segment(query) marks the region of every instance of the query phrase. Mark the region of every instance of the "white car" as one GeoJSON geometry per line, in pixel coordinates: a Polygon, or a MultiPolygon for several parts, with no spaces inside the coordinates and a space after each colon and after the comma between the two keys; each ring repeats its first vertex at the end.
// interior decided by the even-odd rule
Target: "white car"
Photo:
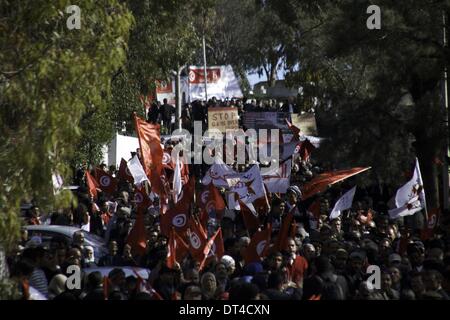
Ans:
{"type": "Polygon", "coordinates": [[[94,234],[85,231],[78,227],[55,225],[29,225],[24,227],[28,232],[28,238],[30,239],[33,237],[39,237],[43,243],[50,243],[51,239],[55,236],[63,236],[67,239],[69,243],[72,243],[73,235],[75,232],[80,231],[84,234],[84,245],[92,246],[94,250],[94,256],[96,260],[100,259],[104,255],[108,254],[108,249],[105,240],[98,236],[94,234]]]}

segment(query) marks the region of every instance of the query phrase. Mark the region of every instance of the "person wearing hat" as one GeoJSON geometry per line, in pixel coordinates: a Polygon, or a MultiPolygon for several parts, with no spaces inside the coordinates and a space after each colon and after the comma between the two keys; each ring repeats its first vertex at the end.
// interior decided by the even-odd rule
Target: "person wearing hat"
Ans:
{"type": "Polygon", "coordinates": [[[402,262],[402,259],[400,255],[396,253],[393,253],[389,255],[388,260],[388,266],[390,267],[394,267],[399,268],[402,262]]]}
{"type": "Polygon", "coordinates": [[[301,199],[302,193],[297,185],[292,185],[287,189],[286,198],[287,198],[286,205],[286,212],[291,213],[294,217],[294,219],[298,225],[298,227],[303,227],[309,234],[312,225],[316,224],[316,219],[313,214],[314,213],[309,212],[306,208],[301,205],[301,199]]]}
{"type": "Polygon", "coordinates": [[[224,264],[227,270],[229,276],[231,277],[234,273],[236,269],[235,261],[232,257],[228,255],[223,255],[220,261],[220,262],[224,264]]]}

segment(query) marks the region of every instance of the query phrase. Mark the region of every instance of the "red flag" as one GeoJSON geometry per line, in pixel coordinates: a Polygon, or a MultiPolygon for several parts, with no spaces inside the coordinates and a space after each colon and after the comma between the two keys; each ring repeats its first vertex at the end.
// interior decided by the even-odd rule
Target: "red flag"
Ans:
{"type": "MultiPolygon", "coordinates": [[[[289,235],[292,230],[293,219],[293,215],[290,211],[283,219],[282,225],[279,232],[275,246],[278,251],[282,251],[286,249],[287,247],[287,242],[289,235]]],[[[291,210],[295,210],[296,207],[294,206],[295,207],[291,210]]]]}
{"type": "Polygon", "coordinates": [[[192,177],[189,181],[189,183],[182,187],[182,191],[179,196],[179,199],[175,206],[167,210],[166,213],[161,216],[161,231],[163,235],[169,236],[171,228],[174,227],[177,232],[181,233],[187,230],[188,225],[188,221],[190,210],[190,206],[192,202],[194,197],[195,187],[195,177],[192,177]]]}
{"type": "Polygon", "coordinates": [[[317,176],[307,183],[302,187],[302,200],[305,200],[318,193],[325,191],[328,187],[328,186],[344,180],[350,177],[370,169],[372,167],[357,167],[355,168],[324,173],[317,176]]]}
{"type": "Polygon", "coordinates": [[[121,161],[118,174],[119,178],[124,181],[128,181],[133,184],[134,184],[134,179],[129,170],[127,164],[127,163],[122,157],[121,161]]]}
{"type": "Polygon", "coordinates": [[[140,210],[145,211],[149,208],[148,207],[152,205],[151,201],[144,188],[137,188],[136,186],[134,194],[134,201],[139,212],[140,210]]]}
{"type": "Polygon", "coordinates": [[[216,214],[216,219],[221,220],[225,209],[226,207],[225,203],[220,193],[216,187],[211,183],[210,183],[208,187],[207,198],[205,205],[202,200],[203,209],[208,213],[208,216],[210,212],[214,210],[216,214]]]}
{"type": "Polygon", "coordinates": [[[189,252],[189,246],[183,238],[175,231],[174,230],[175,248],[176,252],[176,256],[179,261],[182,261],[184,258],[189,252]]]}
{"type": "Polygon", "coordinates": [[[99,188],[98,182],[95,179],[90,173],[87,169],[86,171],[86,180],[89,192],[89,193],[93,198],[97,198],[97,188],[99,188]]]}
{"type": "Polygon", "coordinates": [[[204,253],[205,257],[201,264],[200,269],[200,271],[203,267],[203,266],[208,264],[214,257],[215,255],[219,260],[224,254],[224,247],[221,228],[219,226],[219,228],[216,232],[208,241],[204,249],[204,253]]]}
{"type": "Polygon", "coordinates": [[[202,264],[202,262],[206,256],[204,252],[207,244],[207,235],[200,223],[195,220],[192,215],[189,221],[189,251],[194,259],[202,264]]]}
{"type": "Polygon", "coordinates": [[[269,226],[268,228],[256,232],[253,236],[251,240],[249,245],[246,250],[244,259],[246,264],[254,262],[261,262],[262,257],[266,256],[270,243],[271,229],[269,226]]]}
{"type": "Polygon", "coordinates": [[[100,189],[106,193],[111,194],[112,194],[117,191],[117,181],[113,176],[99,168],[95,168],[95,176],[97,181],[98,181],[100,189]]]}
{"type": "Polygon", "coordinates": [[[294,125],[287,119],[285,119],[286,123],[287,123],[288,127],[291,131],[293,133],[293,137],[292,137],[291,141],[297,141],[299,140],[300,128],[299,128],[294,125]]]}
{"type": "Polygon", "coordinates": [[[428,211],[428,220],[425,226],[421,231],[421,239],[424,241],[433,238],[435,229],[437,225],[439,217],[440,217],[440,209],[438,208],[434,208],[428,211]]]}
{"type": "MultiPolygon", "coordinates": [[[[255,230],[260,226],[260,222],[256,212],[254,212],[250,209],[249,209],[248,205],[244,203],[240,200],[238,200],[241,210],[241,212],[246,228],[251,232],[255,230]]],[[[252,206],[254,205],[250,204],[248,204],[252,206]]]]}
{"type": "Polygon", "coordinates": [[[320,201],[321,200],[317,199],[308,207],[307,211],[309,211],[314,217],[317,221],[320,217],[320,212],[321,214],[320,207],[320,201]]]}
{"type": "Polygon", "coordinates": [[[174,234],[175,232],[173,228],[172,227],[169,238],[167,247],[168,249],[167,257],[166,262],[166,266],[171,269],[174,269],[175,264],[177,260],[176,253],[176,242],[174,234]]]}
{"type": "Polygon", "coordinates": [[[164,149],[164,151],[162,161],[163,167],[165,168],[173,171],[175,168],[175,164],[172,160],[171,154],[171,150],[169,149],[164,149]]]}
{"type": "Polygon", "coordinates": [[[301,142],[299,149],[299,154],[302,160],[307,161],[309,161],[310,156],[312,152],[312,151],[316,149],[312,143],[307,139],[306,140],[301,142]]]}
{"type": "Polygon", "coordinates": [[[144,170],[149,176],[149,172],[157,167],[162,167],[163,155],[163,150],[161,146],[160,139],[160,124],[151,124],[142,119],[138,117],[134,113],[135,128],[138,136],[144,170]]]}
{"type": "Polygon", "coordinates": [[[163,150],[160,141],[160,124],[151,124],[140,118],[134,114],[135,127],[139,142],[144,171],[145,171],[151,182],[152,186],[152,191],[160,195],[165,192],[164,185],[160,178],[163,174],[163,150]]]}
{"type": "Polygon", "coordinates": [[[144,216],[142,211],[138,211],[134,225],[127,237],[126,243],[130,245],[132,250],[133,255],[138,255],[142,256],[145,254],[147,246],[146,231],[144,223],[144,216]]]}

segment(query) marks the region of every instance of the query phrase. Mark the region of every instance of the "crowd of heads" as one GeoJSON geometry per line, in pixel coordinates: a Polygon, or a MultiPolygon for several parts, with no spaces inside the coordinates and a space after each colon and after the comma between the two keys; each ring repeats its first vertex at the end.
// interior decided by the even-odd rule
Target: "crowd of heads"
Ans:
{"type": "MultiPolygon", "coordinates": [[[[167,268],[168,239],[161,231],[159,197],[154,197],[144,216],[147,246],[144,254],[136,254],[126,240],[136,219],[137,211],[133,187],[128,181],[119,181],[118,190],[113,194],[99,193],[97,200],[89,196],[83,170],[75,174],[75,181],[80,187],[74,193],[79,205],[51,212],[42,212],[36,204],[23,212],[24,223],[31,225],[46,224],[81,228],[69,239],[58,235],[30,234],[23,228],[20,243],[15,251],[7,255],[12,280],[16,281],[23,300],[30,297],[29,287],[33,287],[48,299],[103,299],[120,300],[131,299],[240,300],[249,299],[290,300],[414,300],[425,299],[448,300],[450,291],[450,218],[447,211],[441,212],[439,222],[432,235],[424,236],[425,223],[421,212],[409,217],[391,219],[387,212],[392,190],[385,186],[370,186],[357,189],[352,208],[341,213],[338,218],[330,219],[329,214],[336,200],[351,187],[351,181],[342,183],[303,201],[301,197],[302,186],[326,169],[324,165],[315,161],[313,155],[310,160],[295,159],[290,179],[291,185],[285,194],[267,194],[271,205],[267,210],[258,212],[261,229],[271,225],[271,240],[261,261],[246,263],[245,257],[255,230],[247,230],[240,210],[227,208],[221,219],[216,220],[209,234],[221,227],[224,246],[224,256],[213,256],[204,267],[188,254],[171,268],[167,268]],[[290,212],[294,214],[295,227],[284,248],[278,248],[275,244],[284,220],[290,212]],[[75,264],[81,269],[81,288],[69,289],[68,280],[71,275],[68,269],[75,264]],[[124,271],[125,267],[149,269],[148,280],[134,273],[127,275],[124,271]],[[107,246],[101,249],[86,243],[86,237],[101,237],[107,246]],[[371,265],[380,271],[378,281],[373,281],[371,265]],[[96,271],[96,267],[108,267],[106,275],[96,271]]],[[[191,105],[191,119],[205,121],[205,114],[196,108],[206,106],[202,101],[191,105]]],[[[244,106],[240,100],[223,102],[254,111],[258,106],[256,101],[244,106]]],[[[207,168],[192,166],[191,170],[200,178],[207,168]]],[[[104,166],[104,170],[117,177],[117,168],[104,166]]],[[[194,202],[190,214],[200,215],[194,202]]],[[[277,111],[281,108],[272,102],[267,105],[277,111]]],[[[198,178],[196,189],[203,188],[198,178]]],[[[226,201],[225,190],[220,189],[221,194],[226,201]]],[[[154,119],[149,115],[149,121],[159,121],[154,119]]]]}

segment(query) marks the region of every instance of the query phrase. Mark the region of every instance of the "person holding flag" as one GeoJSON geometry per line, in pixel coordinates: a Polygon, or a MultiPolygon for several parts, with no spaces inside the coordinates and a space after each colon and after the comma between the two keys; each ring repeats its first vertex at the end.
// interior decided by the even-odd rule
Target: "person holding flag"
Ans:
{"type": "Polygon", "coordinates": [[[396,208],[389,210],[389,214],[392,219],[396,219],[396,218],[414,215],[418,211],[425,210],[426,221],[428,221],[427,216],[427,211],[425,195],[425,191],[423,187],[423,182],[420,169],[419,163],[416,157],[415,167],[412,178],[408,181],[405,185],[398,189],[395,198],[395,202],[396,208]]]}

